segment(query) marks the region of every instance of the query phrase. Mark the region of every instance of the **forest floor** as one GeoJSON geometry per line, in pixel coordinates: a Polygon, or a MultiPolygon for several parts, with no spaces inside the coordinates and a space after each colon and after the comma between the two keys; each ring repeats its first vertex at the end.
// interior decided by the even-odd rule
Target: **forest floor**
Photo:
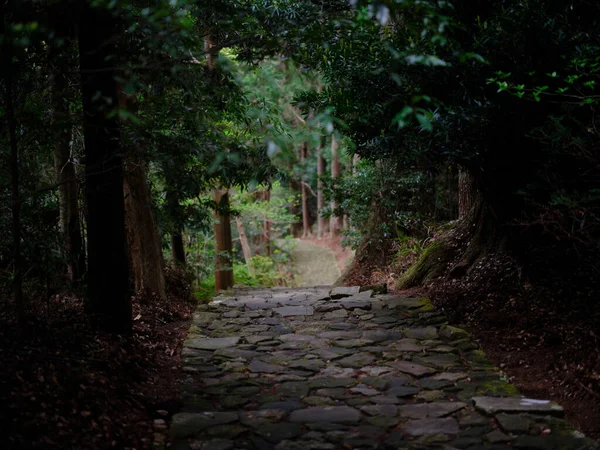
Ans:
{"type": "Polygon", "coordinates": [[[0,444],[0,448],[9,450],[52,449],[94,450],[117,449],[153,449],[155,440],[160,440],[166,433],[166,416],[180,405],[178,381],[181,374],[180,351],[188,329],[195,302],[182,299],[189,297],[186,286],[182,283],[167,304],[142,297],[134,297],[134,329],[131,336],[114,336],[93,328],[86,316],[81,298],[66,296],[52,296],[46,301],[32,302],[28,326],[24,333],[17,328],[12,302],[0,302],[0,444]]]}

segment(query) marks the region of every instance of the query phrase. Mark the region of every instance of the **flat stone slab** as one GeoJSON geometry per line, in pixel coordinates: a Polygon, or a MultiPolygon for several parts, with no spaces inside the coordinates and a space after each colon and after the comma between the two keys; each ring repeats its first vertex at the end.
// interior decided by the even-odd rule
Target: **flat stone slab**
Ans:
{"type": "Polygon", "coordinates": [[[535,414],[542,414],[561,415],[564,413],[564,409],[556,403],[549,400],[542,400],[514,397],[503,398],[499,397],[488,397],[483,396],[479,397],[472,397],[476,408],[490,415],[502,412],[525,412],[535,414]]]}
{"type": "Polygon", "coordinates": [[[399,412],[401,416],[414,419],[437,418],[443,417],[455,412],[467,406],[465,403],[459,402],[434,402],[430,403],[426,403],[411,405],[399,406],[399,412]]]}
{"type": "Polygon", "coordinates": [[[315,312],[313,307],[309,306],[283,306],[285,307],[274,308],[274,312],[282,317],[299,316],[312,316],[315,312]]]}
{"type": "Polygon", "coordinates": [[[449,435],[453,435],[458,434],[459,430],[458,423],[454,418],[445,418],[443,419],[430,419],[412,420],[401,425],[402,431],[411,436],[449,435]]]}
{"type": "Polygon", "coordinates": [[[360,293],[360,287],[356,286],[351,286],[353,287],[337,287],[331,290],[329,294],[332,299],[336,299],[345,297],[349,297],[360,293]]]}
{"type": "Polygon", "coordinates": [[[329,407],[317,407],[309,408],[293,411],[290,415],[290,421],[298,423],[317,422],[346,423],[356,423],[360,420],[361,416],[360,412],[353,408],[345,406],[331,406],[329,407]]]}
{"type": "Polygon", "coordinates": [[[418,377],[434,374],[437,372],[435,369],[406,361],[397,361],[395,362],[389,363],[390,366],[404,373],[418,377]]]}
{"type": "Polygon", "coordinates": [[[215,350],[232,347],[236,345],[240,340],[239,335],[234,337],[208,338],[196,338],[187,340],[184,344],[187,347],[196,349],[207,350],[215,350]]]}

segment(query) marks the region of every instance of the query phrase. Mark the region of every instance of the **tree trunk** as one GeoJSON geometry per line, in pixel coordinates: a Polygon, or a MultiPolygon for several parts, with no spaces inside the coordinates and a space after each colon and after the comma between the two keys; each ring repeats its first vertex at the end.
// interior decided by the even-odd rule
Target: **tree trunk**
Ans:
{"type": "MultiPolygon", "coordinates": [[[[308,190],[306,185],[306,181],[302,175],[301,188],[302,216],[303,230],[302,238],[308,238],[312,235],[310,227],[309,207],[308,202],[308,190]]],[[[304,168],[308,154],[308,146],[306,142],[302,144],[301,153],[301,164],[304,168]]]]}
{"type": "MultiPolygon", "coordinates": [[[[339,148],[338,144],[336,140],[335,135],[332,135],[331,152],[331,175],[332,181],[334,185],[341,174],[341,166],[338,152],[339,148]]],[[[341,217],[337,216],[335,212],[338,207],[338,205],[335,199],[331,200],[331,206],[332,214],[330,220],[330,230],[332,239],[338,234],[342,226],[341,217]]]]}
{"type": "Polygon", "coordinates": [[[72,281],[79,280],[84,270],[82,258],[82,239],[80,231],[80,218],[78,199],[78,186],[76,170],[70,155],[70,143],[72,136],[68,105],[61,96],[66,86],[66,81],[60,72],[56,72],[54,76],[53,97],[53,124],[58,128],[54,145],[54,165],[59,197],[59,227],[62,237],[63,251],[67,264],[67,276],[72,281]]]}
{"type": "Polygon", "coordinates": [[[247,265],[249,274],[252,276],[254,275],[254,268],[252,265],[252,254],[251,250],[245,231],[244,225],[242,220],[240,217],[236,217],[236,223],[244,257],[245,261],[247,265]]]}
{"type": "Polygon", "coordinates": [[[425,250],[417,262],[403,274],[398,283],[397,287],[403,289],[425,284],[441,276],[456,278],[464,276],[482,257],[502,250],[503,241],[496,218],[481,195],[477,192],[472,198],[472,204],[468,213],[459,221],[454,229],[442,235],[425,250]]]}
{"type": "Polygon", "coordinates": [[[164,273],[164,259],[152,209],[152,199],[147,180],[147,170],[146,165],[142,160],[135,161],[127,160],[125,168],[124,185],[127,237],[136,291],[146,290],[155,293],[163,300],[167,300],[164,273]]]}
{"type": "Polygon", "coordinates": [[[8,5],[2,4],[0,8],[0,35],[4,36],[2,43],[0,65],[4,82],[4,102],[9,136],[10,148],[11,201],[12,205],[12,219],[13,271],[13,290],[14,300],[17,312],[17,319],[22,332],[25,328],[25,317],[22,280],[21,241],[19,175],[18,144],[16,131],[17,125],[14,109],[13,94],[13,72],[11,40],[5,34],[7,20],[5,9],[8,5]]]}
{"type": "MultiPolygon", "coordinates": [[[[59,228],[62,240],[62,252],[66,262],[67,270],[67,278],[71,281],[79,281],[85,270],[85,260],[81,230],[79,206],[79,193],[76,169],[71,157],[72,123],[68,100],[65,97],[68,91],[68,81],[65,74],[70,70],[64,52],[70,50],[70,45],[64,50],[51,51],[51,59],[54,63],[50,77],[52,100],[52,124],[55,131],[54,138],[54,160],[55,176],[58,187],[59,209],[59,228]]],[[[69,32],[63,29],[65,25],[57,18],[55,26],[62,31],[61,36],[68,36],[69,32]]]]}
{"type": "Polygon", "coordinates": [[[474,195],[475,197],[474,188],[473,177],[468,171],[461,167],[459,169],[458,192],[459,214],[459,219],[465,218],[474,204],[474,195]]]}
{"type": "Polygon", "coordinates": [[[117,332],[130,332],[132,325],[132,307],[128,284],[129,276],[125,228],[122,155],[119,117],[110,113],[118,104],[118,94],[115,63],[120,32],[116,18],[105,8],[93,8],[88,1],[83,2],[79,30],[79,46],[84,127],[86,196],[88,216],[88,302],[89,310],[102,327],[117,332]]]}
{"type": "Polygon", "coordinates": [[[177,265],[182,267],[186,267],[186,256],[182,232],[173,232],[171,235],[171,251],[173,262],[177,265]]]}
{"type": "MultiPolygon", "coordinates": [[[[263,235],[265,252],[266,256],[270,257],[272,253],[271,242],[271,221],[267,213],[264,218],[263,227],[263,235]]],[[[265,202],[270,202],[271,198],[271,192],[267,187],[263,194],[263,198],[265,202]]]]}
{"type": "Polygon", "coordinates": [[[215,290],[218,291],[230,289],[234,283],[232,257],[232,240],[229,210],[229,195],[227,190],[215,190],[215,201],[218,206],[215,211],[214,217],[216,221],[213,227],[215,237],[216,245],[215,276],[215,290]]]}
{"type": "Polygon", "coordinates": [[[174,264],[182,267],[186,267],[186,257],[183,239],[183,228],[182,224],[183,220],[182,208],[179,202],[178,192],[172,189],[167,191],[166,196],[166,201],[171,221],[171,250],[172,260],[174,264]]]}
{"type": "Polygon", "coordinates": [[[317,234],[318,238],[322,240],[327,227],[327,222],[326,218],[321,216],[321,213],[325,206],[323,187],[323,176],[325,175],[326,167],[326,162],[323,154],[323,150],[325,143],[325,138],[323,137],[317,151],[317,172],[318,176],[317,185],[317,234]]]}

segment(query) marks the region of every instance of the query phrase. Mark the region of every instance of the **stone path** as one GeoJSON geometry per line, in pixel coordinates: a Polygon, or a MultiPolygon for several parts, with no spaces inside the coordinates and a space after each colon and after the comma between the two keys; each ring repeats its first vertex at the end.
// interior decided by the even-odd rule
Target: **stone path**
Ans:
{"type": "Polygon", "coordinates": [[[294,262],[295,281],[297,286],[327,285],[331,285],[341,276],[341,272],[337,264],[334,253],[329,249],[305,240],[295,239],[295,245],[291,251],[294,262]]]}
{"type": "Polygon", "coordinates": [[[445,317],[435,310],[428,299],[360,292],[358,287],[341,288],[316,287],[312,288],[242,290],[229,297],[216,297],[210,304],[199,307],[182,352],[186,380],[182,386],[185,402],[183,410],[171,418],[172,449],[225,450],[229,449],[284,450],[387,449],[421,448],[426,449],[596,449],[598,444],[585,438],[561,418],[563,411],[559,405],[548,401],[521,398],[518,392],[486,358],[464,330],[447,325],[445,317]]]}

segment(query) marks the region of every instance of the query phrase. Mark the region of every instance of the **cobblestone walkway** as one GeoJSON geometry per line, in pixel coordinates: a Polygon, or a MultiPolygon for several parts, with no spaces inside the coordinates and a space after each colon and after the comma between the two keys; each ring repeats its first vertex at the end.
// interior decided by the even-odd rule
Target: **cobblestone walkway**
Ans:
{"type": "Polygon", "coordinates": [[[243,449],[309,450],[422,448],[427,449],[596,449],[596,443],[585,438],[562,419],[562,407],[549,401],[522,398],[477,348],[465,331],[447,325],[445,317],[435,310],[428,299],[359,292],[359,288],[316,288],[244,290],[227,297],[218,297],[197,311],[182,353],[186,378],[183,388],[186,407],[173,417],[171,425],[172,448],[212,450],[243,449]]]}

